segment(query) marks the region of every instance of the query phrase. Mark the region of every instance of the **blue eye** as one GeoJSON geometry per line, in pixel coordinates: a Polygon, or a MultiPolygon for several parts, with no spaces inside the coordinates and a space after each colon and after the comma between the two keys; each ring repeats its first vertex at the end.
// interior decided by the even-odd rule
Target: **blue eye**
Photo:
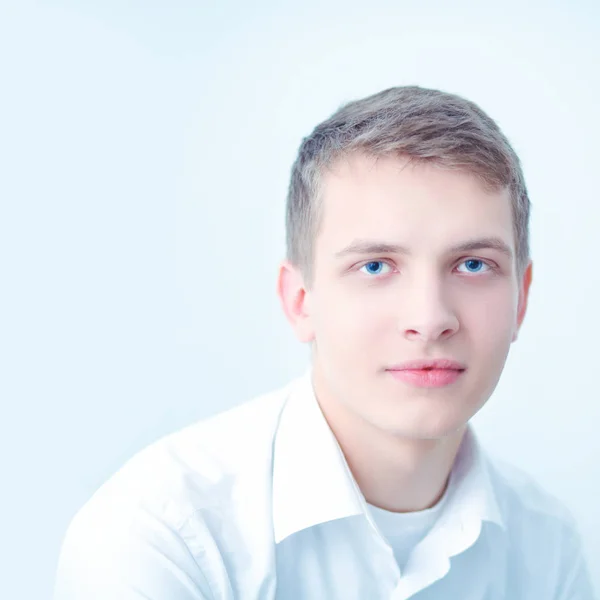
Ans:
{"type": "Polygon", "coordinates": [[[467,265],[468,271],[466,272],[475,273],[479,273],[483,271],[478,267],[484,266],[490,268],[485,262],[479,259],[468,259],[460,263],[467,265]]]}
{"type": "MultiPolygon", "coordinates": [[[[467,259],[462,262],[461,265],[466,265],[467,271],[460,271],[473,274],[484,273],[494,268],[481,259],[467,259]]],[[[362,266],[359,270],[369,275],[377,276],[383,274],[385,267],[391,268],[389,264],[384,261],[379,260],[377,261],[371,261],[362,266]]]]}
{"type": "Polygon", "coordinates": [[[383,267],[388,266],[386,262],[380,261],[372,261],[362,266],[360,270],[367,269],[365,273],[372,275],[380,275],[383,267]]]}

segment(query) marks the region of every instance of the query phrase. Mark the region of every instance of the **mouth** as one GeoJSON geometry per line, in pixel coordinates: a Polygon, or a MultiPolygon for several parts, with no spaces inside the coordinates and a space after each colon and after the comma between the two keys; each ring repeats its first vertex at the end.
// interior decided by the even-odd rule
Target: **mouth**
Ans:
{"type": "Polygon", "coordinates": [[[405,369],[388,369],[387,372],[396,380],[410,385],[414,387],[425,388],[438,388],[450,385],[458,381],[466,370],[465,368],[446,368],[424,367],[425,368],[405,369]]]}
{"type": "Polygon", "coordinates": [[[453,370],[462,371],[466,369],[463,369],[459,368],[453,369],[448,368],[430,367],[423,367],[419,369],[410,369],[413,370],[421,370],[425,371],[438,370],[453,370]]]}
{"type": "Polygon", "coordinates": [[[452,370],[463,371],[467,368],[464,363],[448,358],[440,358],[436,359],[420,359],[412,360],[388,366],[388,370],[398,371],[407,370],[452,370]]]}

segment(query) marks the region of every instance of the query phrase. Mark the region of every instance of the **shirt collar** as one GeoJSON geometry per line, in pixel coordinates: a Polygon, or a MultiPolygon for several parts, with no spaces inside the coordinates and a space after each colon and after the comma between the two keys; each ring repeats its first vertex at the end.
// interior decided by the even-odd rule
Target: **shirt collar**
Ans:
{"type": "MultiPolygon", "coordinates": [[[[312,367],[293,384],[280,417],[274,441],[272,506],[275,544],[299,531],[325,522],[362,514],[372,523],[372,519],[363,496],[354,479],[339,445],[326,420],[316,399],[312,382],[312,367]]],[[[473,428],[468,425],[451,473],[444,510],[439,520],[443,522],[458,517],[462,520],[490,520],[505,528],[497,503],[486,459],[473,428]]]]}
{"type": "Polygon", "coordinates": [[[363,513],[363,509],[356,485],[340,448],[317,402],[312,384],[312,368],[291,387],[290,395],[282,411],[275,438],[273,454],[273,519],[275,542],[278,543],[293,533],[326,522],[363,513]]]}

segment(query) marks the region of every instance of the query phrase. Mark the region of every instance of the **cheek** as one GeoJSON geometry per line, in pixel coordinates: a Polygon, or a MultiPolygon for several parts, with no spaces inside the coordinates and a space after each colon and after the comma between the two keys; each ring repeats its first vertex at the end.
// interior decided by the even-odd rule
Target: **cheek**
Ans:
{"type": "Polygon", "coordinates": [[[389,330],[389,320],[386,316],[386,311],[369,300],[369,296],[358,294],[350,294],[346,291],[333,288],[319,298],[318,305],[315,305],[313,313],[317,342],[322,348],[329,347],[344,355],[356,355],[373,353],[373,344],[385,331],[389,330]]]}
{"type": "Polygon", "coordinates": [[[502,352],[510,345],[516,316],[516,309],[509,294],[499,294],[494,296],[490,295],[475,303],[471,303],[462,313],[460,321],[462,326],[476,345],[485,353],[502,352]]]}

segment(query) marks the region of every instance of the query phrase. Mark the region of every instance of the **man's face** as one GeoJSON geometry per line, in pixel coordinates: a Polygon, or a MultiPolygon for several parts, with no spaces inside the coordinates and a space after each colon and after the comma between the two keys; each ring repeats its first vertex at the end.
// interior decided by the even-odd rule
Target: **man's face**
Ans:
{"type": "MultiPolygon", "coordinates": [[[[306,292],[303,304],[311,334],[315,388],[320,399],[358,416],[377,427],[408,438],[442,438],[462,427],[486,403],[496,386],[524,313],[529,282],[520,296],[515,263],[515,247],[509,191],[487,192],[473,176],[426,164],[410,164],[397,157],[377,158],[356,155],[343,159],[324,175],[322,190],[322,219],[314,248],[314,280],[312,289],[306,292]],[[408,360],[443,358],[460,361],[466,368],[455,382],[439,387],[421,387],[395,378],[389,369],[408,360]],[[512,257],[493,247],[458,251],[451,248],[482,239],[494,239],[508,247],[512,257]],[[351,245],[385,245],[401,246],[406,252],[395,249],[347,250],[351,245]]],[[[524,279],[531,277],[531,265],[524,279]]]]}

